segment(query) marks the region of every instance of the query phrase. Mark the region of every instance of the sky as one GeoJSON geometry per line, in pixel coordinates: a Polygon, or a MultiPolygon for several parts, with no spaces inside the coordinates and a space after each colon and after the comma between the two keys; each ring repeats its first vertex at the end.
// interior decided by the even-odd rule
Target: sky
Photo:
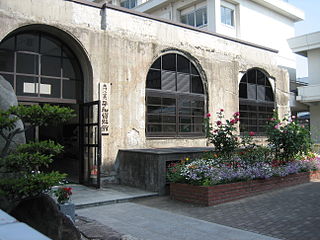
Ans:
{"type": "MultiPolygon", "coordinates": [[[[318,31],[320,31],[320,0],[288,0],[287,2],[304,11],[305,15],[305,20],[295,23],[295,32],[296,36],[297,36],[318,31]]],[[[305,57],[297,56],[297,78],[301,78],[309,76],[308,75],[307,64],[307,60],[305,57]]]]}

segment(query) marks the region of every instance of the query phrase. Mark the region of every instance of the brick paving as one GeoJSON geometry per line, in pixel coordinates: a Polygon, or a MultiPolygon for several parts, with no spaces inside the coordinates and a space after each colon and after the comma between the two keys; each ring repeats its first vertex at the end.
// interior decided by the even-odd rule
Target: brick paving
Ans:
{"type": "Polygon", "coordinates": [[[210,222],[216,223],[240,229],[258,233],[282,239],[293,240],[320,240],[320,182],[313,182],[271,192],[233,202],[210,207],[202,207],[172,200],[168,197],[156,197],[145,199],[135,200],[134,202],[140,204],[196,218],[210,222]]]}

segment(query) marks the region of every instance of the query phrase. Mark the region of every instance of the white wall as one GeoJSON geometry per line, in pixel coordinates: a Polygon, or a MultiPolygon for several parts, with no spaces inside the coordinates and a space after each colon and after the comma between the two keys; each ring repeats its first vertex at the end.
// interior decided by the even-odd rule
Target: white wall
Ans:
{"type": "Polygon", "coordinates": [[[320,84],[320,48],[308,51],[308,74],[309,72],[308,80],[310,85],[316,85],[320,84]]]}

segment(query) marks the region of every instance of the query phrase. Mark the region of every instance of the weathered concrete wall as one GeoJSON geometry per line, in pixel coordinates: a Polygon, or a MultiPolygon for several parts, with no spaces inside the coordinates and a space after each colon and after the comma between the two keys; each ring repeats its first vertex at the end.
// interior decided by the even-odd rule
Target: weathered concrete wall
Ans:
{"type": "MultiPolygon", "coordinates": [[[[157,57],[166,52],[178,52],[187,56],[199,69],[207,88],[208,98],[208,112],[215,112],[221,108],[225,108],[227,118],[238,110],[238,89],[239,73],[244,72],[249,68],[256,67],[264,69],[274,80],[277,103],[281,113],[288,111],[289,96],[288,77],[286,72],[277,67],[277,54],[272,52],[250,46],[192,30],[109,8],[104,10],[61,0],[26,0],[22,2],[18,0],[0,0],[0,21],[2,25],[0,32],[0,40],[13,31],[20,27],[32,24],[45,24],[55,27],[72,36],[79,45],[74,45],[75,52],[79,51],[79,46],[83,47],[83,53],[91,64],[92,74],[87,74],[85,87],[85,91],[92,91],[92,94],[86,94],[86,101],[98,99],[98,82],[112,82],[110,117],[110,135],[103,137],[103,162],[105,166],[111,166],[115,160],[119,149],[155,147],[205,146],[206,142],[205,138],[175,139],[148,139],[145,135],[145,94],[146,76],[150,66],[157,57]]],[[[86,64],[83,59],[82,64],[86,64]]]]}

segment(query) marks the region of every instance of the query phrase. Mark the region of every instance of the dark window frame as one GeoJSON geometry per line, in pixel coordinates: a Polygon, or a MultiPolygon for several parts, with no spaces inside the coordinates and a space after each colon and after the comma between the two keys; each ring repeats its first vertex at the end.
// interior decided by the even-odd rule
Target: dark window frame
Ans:
{"type": "Polygon", "coordinates": [[[203,83],[200,74],[195,71],[195,67],[190,60],[179,54],[173,53],[175,57],[175,66],[170,67],[176,71],[164,70],[163,67],[163,58],[167,58],[170,53],[158,58],[151,66],[148,73],[151,71],[160,71],[160,84],[156,83],[153,89],[150,85],[147,77],[146,90],[146,136],[149,137],[204,137],[204,124],[203,119],[205,115],[206,104],[203,83]],[[163,73],[167,73],[170,72],[175,75],[174,79],[175,83],[171,84],[172,89],[162,90],[163,73]],[[189,77],[189,91],[179,91],[178,87],[179,73],[189,77]],[[163,104],[164,99],[175,99],[174,109],[174,113],[166,113],[167,110],[171,111],[173,106],[170,107],[163,104]],[[201,91],[198,86],[197,91],[193,92],[192,84],[193,76],[199,77],[197,81],[201,81],[201,91]],[[179,62],[178,58],[188,61],[189,69],[187,74],[185,68],[178,66],[179,62]],[[183,100],[186,102],[190,101],[190,107],[182,107],[183,100]],[[150,98],[158,98],[157,103],[155,104],[149,102],[150,98]],[[163,118],[172,119],[175,117],[175,122],[166,122],[163,118]],[[182,120],[190,119],[190,123],[183,123],[182,120]],[[152,122],[149,118],[158,119],[158,121],[152,122]],[[165,131],[165,129],[169,129],[170,127],[173,131],[165,131]],[[189,114],[184,114],[183,111],[189,111],[189,114]],[[183,72],[179,72],[178,69],[184,69],[183,72]],[[158,131],[152,131],[152,129],[158,129],[158,131]],[[160,85],[160,89],[155,88],[160,85]],[[201,124],[199,124],[200,118],[201,120],[201,124]]]}
{"type": "MultiPolygon", "coordinates": [[[[13,71],[0,71],[0,75],[12,76],[13,82],[9,81],[12,85],[18,99],[22,101],[50,102],[63,103],[76,103],[81,102],[83,93],[82,92],[83,76],[80,64],[74,53],[62,41],[50,34],[39,31],[24,31],[4,39],[0,44],[0,51],[7,51],[14,54],[13,67],[13,71]],[[17,67],[18,54],[37,56],[37,73],[28,73],[18,72],[17,67]],[[25,34],[35,35],[33,36],[38,39],[37,42],[37,51],[32,51],[24,50],[22,49],[18,50],[17,39],[19,36],[23,36],[25,34]],[[23,77],[27,78],[32,77],[36,79],[35,85],[35,94],[30,94],[24,92],[21,94],[17,92],[17,79],[23,77]],[[41,73],[45,68],[42,60],[46,57],[50,57],[59,58],[60,76],[55,75],[43,74],[41,73]],[[41,53],[43,50],[41,45],[43,39],[46,41],[50,41],[59,47],[60,55],[54,54],[47,54],[41,53]],[[75,74],[74,78],[65,76],[64,71],[64,60],[71,61],[73,62],[72,70],[75,74]],[[72,92],[73,97],[66,97],[65,93],[70,91],[64,91],[64,84],[70,83],[75,84],[74,85],[74,92],[72,92]],[[51,94],[40,93],[41,84],[49,84],[51,90],[51,94]],[[53,96],[53,90],[56,85],[48,83],[49,81],[59,81],[58,86],[60,88],[58,96],[53,96]],[[12,49],[7,49],[6,47],[7,40],[14,41],[12,49]],[[47,83],[43,83],[42,81],[47,82],[47,83]]],[[[70,72],[70,68],[69,70],[65,72],[70,72]]]]}
{"type": "Polygon", "coordinates": [[[258,69],[254,68],[247,71],[241,79],[239,86],[239,101],[240,123],[240,134],[243,135],[251,131],[255,132],[259,136],[265,136],[265,129],[268,120],[272,117],[275,107],[274,94],[270,83],[267,75],[262,71],[258,69]],[[271,89],[272,96],[267,96],[267,89],[271,89]],[[256,93],[249,92],[248,86],[252,86],[251,90],[253,89],[256,93]],[[260,90],[265,88],[264,96],[260,95],[264,92],[260,90]],[[249,95],[256,97],[250,99],[249,95]],[[261,81],[262,78],[265,81],[261,81]]]}

